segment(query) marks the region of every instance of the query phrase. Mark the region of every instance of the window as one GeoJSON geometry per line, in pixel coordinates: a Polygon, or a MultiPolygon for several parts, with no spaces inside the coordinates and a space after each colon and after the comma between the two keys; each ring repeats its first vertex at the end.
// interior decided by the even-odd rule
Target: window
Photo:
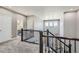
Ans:
{"type": "Polygon", "coordinates": [[[57,26],[58,26],[58,22],[56,21],[54,21],[54,27],[57,26]]]}
{"type": "Polygon", "coordinates": [[[45,26],[48,26],[48,22],[45,22],[45,26]]]}
{"type": "Polygon", "coordinates": [[[49,22],[50,25],[48,26],[53,26],[53,23],[51,22],[49,22]]]}

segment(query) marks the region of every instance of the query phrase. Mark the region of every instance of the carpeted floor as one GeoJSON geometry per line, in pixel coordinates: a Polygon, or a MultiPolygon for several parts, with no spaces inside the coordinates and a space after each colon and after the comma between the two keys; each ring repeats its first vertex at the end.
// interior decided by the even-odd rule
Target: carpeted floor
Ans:
{"type": "Polygon", "coordinates": [[[23,42],[20,41],[20,37],[17,37],[17,38],[5,43],[1,43],[0,46],[0,53],[38,53],[39,51],[39,45],[29,43],[23,42]]]}

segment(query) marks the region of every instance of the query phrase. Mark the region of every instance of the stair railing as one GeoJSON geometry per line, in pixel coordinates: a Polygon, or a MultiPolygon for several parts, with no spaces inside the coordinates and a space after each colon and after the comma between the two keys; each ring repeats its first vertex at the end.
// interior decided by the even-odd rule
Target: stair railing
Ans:
{"type": "MultiPolygon", "coordinates": [[[[77,51],[77,45],[76,44],[78,43],[75,43],[79,41],[79,39],[75,38],[70,38],[64,37],[56,36],[50,32],[48,31],[50,30],[45,31],[47,32],[47,35],[43,35],[43,33],[41,37],[45,37],[47,38],[47,47],[46,45],[47,48],[45,50],[47,49],[47,52],[50,53],[51,53],[50,49],[52,49],[53,52],[58,53],[72,53],[70,52],[74,53],[72,52],[76,53],[77,51]],[[52,40],[52,46],[50,46],[50,41],[52,40]],[[74,48],[72,48],[73,45],[74,48]],[[51,37],[52,39],[50,39],[51,37]],[[52,35],[49,35],[50,34],[52,35]],[[54,41],[54,42],[53,43],[53,41],[54,41]],[[73,42],[72,43],[72,41],[73,41],[73,42]],[[53,47],[53,45],[54,45],[54,46],[53,47]],[[75,51],[72,51],[73,50],[75,51]]],[[[45,46],[43,44],[45,43],[42,43],[43,46],[45,46]]],[[[44,40],[42,38],[40,39],[44,40]]],[[[44,50],[41,51],[44,52],[44,50]]],[[[40,33],[40,35],[41,35],[41,34],[40,33]]],[[[43,48],[43,47],[42,47],[42,48],[43,48]]]]}
{"type": "Polygon", "coordinates": [[[23,31],[31,31],[38,32],[40,35],[39,48],[39,52],[42,53],[74,53],[72,52],[76,53],[77,51],[77,43],[79,40],[79,39],[75,38],[70,38],[57,36],[51,33],[49,30],[45,31],[35,30],[29,29],[23,30],[25,29],[21,29],[21,41],[24,41],[23,36],[23,31]],[[46,42],[44,42],[45,39],[46,42]]]}

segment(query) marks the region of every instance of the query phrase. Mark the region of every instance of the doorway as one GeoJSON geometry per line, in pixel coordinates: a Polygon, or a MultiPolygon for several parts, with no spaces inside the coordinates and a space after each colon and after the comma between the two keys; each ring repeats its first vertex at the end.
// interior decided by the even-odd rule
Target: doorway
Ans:
{"type": "Polygon", "coordinates": [[[44,30],[45,32],[48,28],[49,30],[49,31],[55,35],[59,35],[60,33],[60,20],[58,19],[54,19],[56,20],[44,20],[43,22],[44,26],[43,24],[44,28],[43,26],[44,30]]]}

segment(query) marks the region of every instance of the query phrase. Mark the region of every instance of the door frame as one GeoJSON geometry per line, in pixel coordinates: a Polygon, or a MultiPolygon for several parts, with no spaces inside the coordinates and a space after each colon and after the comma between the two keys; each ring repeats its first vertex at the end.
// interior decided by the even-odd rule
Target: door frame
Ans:
{"type": "Polygon", "coordinates": [[[44,24],[45,21],[59,21],[59,35],[60,33],[60,19],[50,19],[46,20],[43,20],[43,31],[45,29],[44,24]]]}

